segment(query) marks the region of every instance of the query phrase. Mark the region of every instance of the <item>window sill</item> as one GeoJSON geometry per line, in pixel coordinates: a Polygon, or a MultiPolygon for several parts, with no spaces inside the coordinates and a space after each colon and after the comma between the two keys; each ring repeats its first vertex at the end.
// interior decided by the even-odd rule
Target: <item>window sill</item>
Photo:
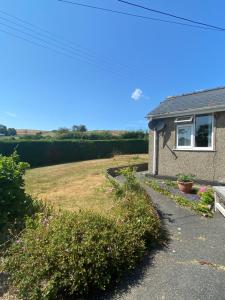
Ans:
{"type": "Polygon", "coordinates": [[[177,148],[173,148],[173,151],[179,151],[194,152],[216,152],[216,150],[214,149],[207,149],[191,148],[183,148],[185,149],[177,148]]]}

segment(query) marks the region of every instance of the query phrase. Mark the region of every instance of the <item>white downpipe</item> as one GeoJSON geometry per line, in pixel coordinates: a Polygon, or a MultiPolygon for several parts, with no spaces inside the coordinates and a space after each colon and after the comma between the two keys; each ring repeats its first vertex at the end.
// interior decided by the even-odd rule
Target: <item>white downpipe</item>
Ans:
{"type": "Polygon", "coordinates": [[[155,129],[153,132],[153,169],[152,171],[154,176],[157,175],[157,132],[155,129]]]}

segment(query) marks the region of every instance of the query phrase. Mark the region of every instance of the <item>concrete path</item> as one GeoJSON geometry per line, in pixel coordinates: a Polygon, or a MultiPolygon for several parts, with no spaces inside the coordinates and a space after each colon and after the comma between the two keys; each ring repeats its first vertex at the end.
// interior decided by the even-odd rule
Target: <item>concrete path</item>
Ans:
{"type": "Polygon", "coordinates": [[[143,277],[136,282],[134,280],[132,284],[126,283],[127,287],[122,291],[113,296],[113,299],[130,300],[138,299],[143,300],[207,300],[225,300],[225,219],[218,212],[213,219],[204,218],[187,209],[181,207],[171,200],[147,187],[146,189],[160,213],[170,236],[170,241],[168,247],[156,252],[151,262],[147,263],[143,277]]]}

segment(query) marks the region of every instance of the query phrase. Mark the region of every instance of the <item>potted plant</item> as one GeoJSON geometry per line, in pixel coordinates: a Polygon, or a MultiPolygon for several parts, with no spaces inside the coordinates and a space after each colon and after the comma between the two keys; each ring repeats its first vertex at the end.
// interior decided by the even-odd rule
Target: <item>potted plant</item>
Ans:
{"type": "Polygon", "coordinates": [[[195,175],[189,174],[178,174],[177,176],[177,180],[178,186],[180,191],[186,193],[190,193],[192,189],[193,185],[193,181],[195,177],[195,175]]]}

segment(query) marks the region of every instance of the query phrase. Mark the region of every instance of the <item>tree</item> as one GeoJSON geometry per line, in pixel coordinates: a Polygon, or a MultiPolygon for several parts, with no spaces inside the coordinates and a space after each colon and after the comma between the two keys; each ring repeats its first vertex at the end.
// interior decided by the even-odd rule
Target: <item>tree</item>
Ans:
{"type": "Polygon", "coordinates": [[[17,134],[16,129],[14,128],[8,128],[7,133],[8,136],[16,136],[17,134]]]}
{"type": "Polygon", "coordinates": [[[58,134],[62,134],[69,133],[69,129],[65,127],[60,127],[57,132],[58,134]]]}
{"type": "Polygon", "coordinates": [[[4,125],[0,124],[0,134],[7,135],[7,127],[4,125]]]}
{"type": "Polygon", "coordinates": [[[81,124],[82,125],[73,125],[72,127],[72,131],[84,132],[88,131],[87,130],[86,126],[81,124]]]}

